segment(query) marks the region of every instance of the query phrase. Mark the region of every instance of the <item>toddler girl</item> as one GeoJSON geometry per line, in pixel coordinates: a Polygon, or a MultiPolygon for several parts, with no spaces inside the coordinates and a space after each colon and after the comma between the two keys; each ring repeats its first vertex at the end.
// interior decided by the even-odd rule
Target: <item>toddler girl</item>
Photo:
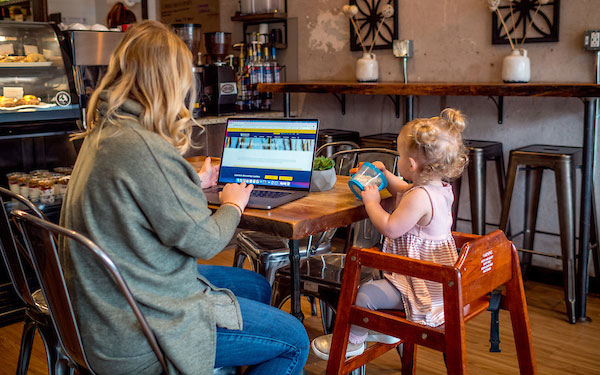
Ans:
{"type": "MultiPolygon", "coordinates": [[[[451,266],[457,261],[458,253],[451,233],[453,193],[448,180],[460,176],[468,160],[461,135],[465,127],[464,118],[458,110],[447,108],[437,117],[413,120],[402,128],[397,140],[399,157],[398,164],[399,177],[387,170],[381,161],[373,164],[383,171],[388,182],[388,190],[397,197],[397,208],[389,215],[380,204],[380,194],[376,186],[367,186],[361,195],[369,217],[373,224],[385,237],[383,252],[395,254],[451,266]],[[405,180],[414,182],[409,184],[405,180]]],[[[404,309],[408,320],[434,327],[444,323],[443,293],[441,284],[395,273],[385,275],[384,279],[370,281],[359,288],[356,304],[373,310],[384,309],[404,309]]],[[[398,339],[373,332],[358,326],[352,326],[346,356],[358,355],[364,351],[364,341],[395,343],[398,339]]],[[[311,347],[318,357],[328,359],[331,340],[331,334],[314,339],[311,347]]]]}

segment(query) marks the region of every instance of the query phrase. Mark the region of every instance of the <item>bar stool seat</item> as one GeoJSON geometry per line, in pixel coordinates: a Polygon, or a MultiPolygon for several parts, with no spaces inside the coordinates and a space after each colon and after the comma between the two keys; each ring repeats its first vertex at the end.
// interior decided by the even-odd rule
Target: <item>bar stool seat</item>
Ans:
{"type": "MultiPolygon", "coordinates": [[[[482,235],[486,233],[486,182],[487,162],[491,161],[495,162],[498,187],[501,198],[504,194],[505,184],[505,174],[502,143],[490,141],[472,140],[464,140],[464,144],[468,151],[469,155],[469,163],[467,167],[467,173],[469,177],[469,188],[471,217],[472,233],[482,235]]],[[[453,230],[456,230],[462,178],[453,181],[454,200],[453,209],[453,230]]]]}
{"type": "MultiPolygon", "coordinates": [[[[289,248],[286,239],[281,238],[256,231],[242,231],[237,235],[233,266],[242,268],[245,260],[248,259],[253,271],[262,274],[272,286],[273,284],[277,270],[289,264],[289,248]]],[[[324,232],[320,238],[315,239],[315,245],[311,244],[311,249],[309,252],[309,239],[300,240],[300,257],[305,259],[308,255],[317,254],[322,254],[331,252],[331,239],[335,233],[335,230],[324,232]]]]}
{"type": "MultiPolygon", "coordinates": [[[[524,235],[523,239],[522,270],[525,274],[531,263],[532,253],[526,250],[533,250],[543,171],[550,170],[554,171],[555,179],[560,233],[563,280],[567,316],[570,323],[575,323],[575,296],[576,278],[575,269],[576,239],[575,224],[576,184],[575,171],[582,163],[582,149],[578,147],[559,146],[535,144],[511,150],[510,155],[506,187],[500,221],[500,229],[506,230],[509,220],[509,215],[514,187],[519,165],[526,166],[524,235]]],[[[594,214],[592,217],[591,241],[597,243],[597,231],[594,214]]],[[[545,255],[536,251],[535,255],[545,255]]],[[[599,269],[596,263],[596,271],[599,269]]]]}

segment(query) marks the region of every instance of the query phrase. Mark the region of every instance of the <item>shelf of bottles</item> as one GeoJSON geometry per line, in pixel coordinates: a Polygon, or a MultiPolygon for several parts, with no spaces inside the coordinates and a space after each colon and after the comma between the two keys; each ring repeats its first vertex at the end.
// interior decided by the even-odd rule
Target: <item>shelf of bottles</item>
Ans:
{"type": "Polygon", "coordinates": [[[240,49],[240,55],[237,74],[238,76],[238,98],[236,102],[236,111],[240,112],[247,111],[267,111],[271,110],[272,98],[273,93],[259,93],[256,86],[260,83],[278,83],[282,82],[282,67],[277,60],[276,45],[269,42],[269,37],[265,34],[254,33],[248,35],[247,43],[241,43],[237,45],[240,49]]]}

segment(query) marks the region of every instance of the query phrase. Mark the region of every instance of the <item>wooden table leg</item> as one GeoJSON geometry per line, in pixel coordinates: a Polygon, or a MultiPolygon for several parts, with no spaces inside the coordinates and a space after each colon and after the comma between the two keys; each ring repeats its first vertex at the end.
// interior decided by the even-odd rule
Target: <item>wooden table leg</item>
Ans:
{"type": "Polygon", "coordinates": [[[289,240],[289,247],[290,251],[289,256],[290,260],[291,282],[291,314],[295,317],[302,322],[304,318],[304,316],[301,310],[300,299],[300,265],[299,242],[298,240],[293,240],[289,240]]]}
{"type": "Polygon", "coordinates": [[[579,246],[579,259],[577,271],[577,301],[576,306],[577,314],[577,318],[580,322],[587,321],[586,312],[586,306],[588,275],[589,249],[592,193],[595,141],[595,106],[596,98],[584,98],[584,120],[582,177],[581,198],[580,221],[579,246]]]}

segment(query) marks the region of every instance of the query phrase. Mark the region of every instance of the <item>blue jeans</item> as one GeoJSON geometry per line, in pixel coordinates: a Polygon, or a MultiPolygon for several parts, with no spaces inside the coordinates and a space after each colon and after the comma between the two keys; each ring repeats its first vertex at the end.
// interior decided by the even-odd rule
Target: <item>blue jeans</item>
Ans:
{"type": "Polygon", "coordinates": [[[300,374],[308,357],[309,347],[309,340],[305,329],[301,322],[291,315],[269,305],[271,296],[271,286],[263,276],[251,271],[233,267],[198,265],[198,272],[217,287],[230,289],[238,299],[241,310],[243,322],[243,330],[230,330],[217,327],[217,337],[215,367],[248,366],[247,374],[300,374]]]}

